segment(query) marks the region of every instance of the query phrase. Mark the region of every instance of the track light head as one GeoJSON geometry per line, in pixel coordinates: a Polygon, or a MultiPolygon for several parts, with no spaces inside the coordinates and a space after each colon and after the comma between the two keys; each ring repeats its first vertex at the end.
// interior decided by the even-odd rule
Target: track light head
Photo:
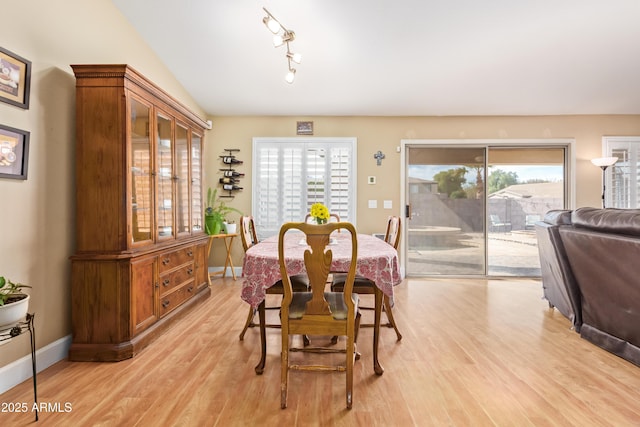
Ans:
{"type": "Polygon", "coordinates": [[[296,71],[294,68],[290,68],[288,73],[287,73],[285,77],[285,81],[290,84],[292,84],[295,78],[295,75],[296,71]]]}
{"type": "Polygon", "coordinates": [[[270,16],[267,16],[263,18],[263,22],[272,33],[276,34],[280,31],[281,27],[280,23],[276,20],[270,16]]]}
{"type": "Polygon", "coordinates": [[[300,64],[301,63],[302,55],[298,53],[295,53],[287,52],[287,57],[292,61],[298,64],[300,64]]]}

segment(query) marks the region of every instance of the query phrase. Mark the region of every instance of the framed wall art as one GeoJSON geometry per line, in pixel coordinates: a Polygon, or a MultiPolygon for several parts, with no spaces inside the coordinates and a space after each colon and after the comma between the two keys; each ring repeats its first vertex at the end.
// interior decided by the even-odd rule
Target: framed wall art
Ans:
{"type": "Polygon", "coordinates": [[[313,121],[299,121],[298,120],[296,129],[298,135],[313,135],[313,121]]]}
{"type": "Polygon", "coordinates": [[[26,180],[27,176],[28,162],[29,142],[30,132],[6,126],[0,124],[0,178],[4,178],[26,180]]]}
{"type": "Polygon", "coordinates": [[[29,100],[31,69],[31,62],[1,47],[0,48],[0,101],[8,103],[24,109],[29,109],[29,100]]]}

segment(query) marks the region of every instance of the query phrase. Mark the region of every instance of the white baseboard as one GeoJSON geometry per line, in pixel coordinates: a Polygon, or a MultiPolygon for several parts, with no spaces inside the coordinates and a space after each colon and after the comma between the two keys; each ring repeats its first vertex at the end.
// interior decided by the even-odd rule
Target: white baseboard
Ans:
{"type": "MultiPolygon", "coordinates": [[[[32,364],[31,355],[29,354],[5,366],[0,368],[0,393],[4,393],[15,386],[27,380],[32,378],[32,364]]],[[[67,359],[68,351],[72,341],[72,336],[68,335],[46,346],[36,350],[36,372],[40,372],[61,360],[67,359]]]]}

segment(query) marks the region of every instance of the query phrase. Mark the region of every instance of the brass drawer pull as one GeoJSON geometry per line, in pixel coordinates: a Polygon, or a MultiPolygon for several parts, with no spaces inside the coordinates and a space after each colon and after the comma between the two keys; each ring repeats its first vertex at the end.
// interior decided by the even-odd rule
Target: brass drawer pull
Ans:
{"type": "Polygon", "coordinates": [[[192,268],[188,268],[190,269],[187,269],[187,273],[190,275],[194,274],[193,273],[193,269],[192,268]]]}
{"type": "Polygon", "coordinates": [[[170,304],[170,301],[166,300],[162,302],[162,304],[163,308],[167,308],[170,304]]]}
{"type": "Polygon", "coordinates": [[[165,265],[166,265],[170,263],[170,258],[166,258],[162,260],[162,264],[165,265]]]}
{"type": "Polygon", "coordinates": [[[188,256],[191,257],[193,256],[193,251],[191,250],[190,249],[187,253],[188,256]]]}
{"type": "Polygon", "coordinates": [[[170,279],[166,278],[168,279],[164,279],[163,284],[165,287],[169,285],[170,283],[170,279]]]}

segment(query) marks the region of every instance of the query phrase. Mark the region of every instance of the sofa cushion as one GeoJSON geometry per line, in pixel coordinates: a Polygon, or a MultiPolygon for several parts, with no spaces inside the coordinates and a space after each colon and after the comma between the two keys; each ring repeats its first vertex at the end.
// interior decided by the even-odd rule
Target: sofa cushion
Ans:
{"type": "Polygon", "coordinates": [[[606,209],[587,207],[575,209],[571,216],[571,222],[577,227],[597,230],[599,232],[619,234],[633,236],[640,236],[640,209],[626,209],[606,208],[606,209]]]}

